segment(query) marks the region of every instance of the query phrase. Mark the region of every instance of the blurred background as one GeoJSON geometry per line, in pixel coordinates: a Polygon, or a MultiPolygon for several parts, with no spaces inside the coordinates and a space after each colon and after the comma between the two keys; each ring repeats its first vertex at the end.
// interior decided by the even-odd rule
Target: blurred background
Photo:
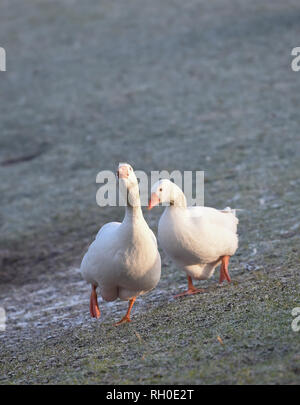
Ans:
{"type": "MultiPolygon", "coordinates": [[[[294,382],[299,378],[299,336],[290,330],[291,308],[300,304],[298,287],[300,214],[299,209],[299,142],[300,72],[291,71],[292,49],[300,44],[300,3],[296,0],[274,1],[220,0],[113,0],[2,0],[0,7],[0,46],[6,50],[6,72],[0,72],[0,304],[7,312],[7,331],[0,334],[3,363],[2,382],[136,382],[138,373],[141,382],[201,383],[294,382]],[[232,261],[232,274],[244,286],[221,291],[213,289],[210,298],[196,297],[179,304],[172,302],[172,294],[185,284],[185,275],[163,255],[163,275],[159,288],[137,304],[136,315],[142,325],[141,336],[152,335],[154,340],[149,342],[148,368],[141,373],[134,365],[136,336],[127,329],[106,332],[88,317],[89,288],[81,279],[78,270],[82,256],[98,230],[107,221],[123,219],[123,208],[99,208],[96,204],[96,175],[101,170],[114,170],[120,161],[128,162],[137,170],[205,170],[205,205],[221,208],[228,206],[245,210],[240,215],[240,249],[232,261]],[[181,339],[188,344],[174,364],[179,348],[186,345],[168,335],[159,345],[161,331],[152,332],[148,317],[156,317],[158,326],[166,316],[176,330],[187,330],[181,339]],[[63,361],[56,355],[58,348],[73,347],[74,334],[85,348],[97,336],[104,358],[87,349],[76,361],[70,352],[63,361]],[[120,339],[122,335],[129,351],[121,363],[119,354],[109,349],[108,342],[120,339]],[[227,346],[237,354],[229,361],[230,355],[214,337],[222,332],[230,340],[231,332],[238,334],[227,346]],[[178,325],[172,317],[178,311],[188,312],[194,308],[191,324],[178,325]],[[213,361],[199,344],[208,341],[213,361]],[[115,368],[105,369],[105,361],[108,357],[115,368]],[[235,305],[223,319],[225,305],[235,305]],[[227,328],[233,318],[237,322],[230,333],[227,328]],[[34,346],[37,351],[29,361],[27,355],[34,346]],[[13,366],[6,368],[13,351],[13,366]],[[40,371],[33,375],[27,366],[40,371]]],[[[111,323],[127,305],[123,303],[104,304],[103,322],[111,323]]],[[[155,232],[162,208],[145,213],[145,218],[155,232]]],[[[213,287],[217,278],[207,284],[213,287]]]]}

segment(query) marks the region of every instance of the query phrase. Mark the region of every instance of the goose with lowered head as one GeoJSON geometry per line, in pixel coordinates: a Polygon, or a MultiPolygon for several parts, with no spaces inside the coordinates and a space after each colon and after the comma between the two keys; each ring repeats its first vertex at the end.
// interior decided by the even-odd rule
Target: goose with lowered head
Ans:
{"type": "Polygon", "coordinates": [[[237,226],[238,220],[235,215],[235,211],[228,208],[222,211],[213,208],[197,206],[188,208],[186,198],[182,190],[174,183],[167,179],[161,179],[152,188],[151,198],[149,202],[148,210],[160,203],[168,203],[159,221],[158,230],[158,240],[166,254],[180,267],[186,272],[188,281],[188,290],[176,296],[177,297],[205,291],[195,287],[192,280],[206,280],[212,276],[217,266],[221,265],[219,282],[221,283],[226,279],[229,283],[231,280],[229,275],[228,266],[230,257],[235,254],[238,246],[237,226]]]}
{"type": "Polygon", "coordinates": [[[161,269],[161,261],[157,246],[156,238],[144,219],[140,202],[138,182],[132,167],[126,163],[120,163],[117,172],[120,184],[120,188],[123,192],[126,202],[125,215],[122,223],[116,222],[111,222],[104,225],[97,234],[96,238],[90,246],[82,261],[80,269],[84,279],[91,284],[92,289],[90,299],[90,313],[92,317],[99,318],[100,314],[97,297],[96,288],[104,300],[113,301],[119,298],[123,300],[129,300],[128,312],[116,325],[131,321],[130,314],[133,305],[137,297],[155,288],[160,279],[161,269]]]}

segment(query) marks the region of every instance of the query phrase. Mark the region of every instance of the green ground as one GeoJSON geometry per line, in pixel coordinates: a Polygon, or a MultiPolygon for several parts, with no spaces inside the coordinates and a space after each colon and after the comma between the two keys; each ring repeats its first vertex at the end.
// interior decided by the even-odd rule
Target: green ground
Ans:
{"type": "MultiPolygon", "coordinates": [[[[7,73],[0,72],[0,200],[0,304],[7,312],[7,330],[0,333],[0,380],[1,384],[64,383],[171,383],[298,384],[300,380],[300,332],[291,331],[292,309],[300,306],[299,276],[300,186],[299,132],[300,74],[291,70],[291,48],[300,45],[300,6],[298,1],[232,1],[168,0],[64,1],[4,0],[0,17],[0,45],[7,50],[7,73]],[[162,278],[156,290],[136,301],[131,324],[116,328],[111,325],[124,314],[126,303],[99,303],[103,314],[99,321],[91,320],[88,313],[89,287],[81,279],[78,269],[82,256],[101,224],[122,218],[123,208],[98,208],[95,202],[96,174],[103,169],[115,170],[118,161],[127,161],[140,170],[205,170],[205,204],[219,208],[230,206],[242,209],[239,213],[240,248],[231,261],[232,283],[217,287],[218,274],[203,284],[207,293],[174,301],[173,295],[185,287],[185,275],[163,255],[162,278]]],[[[145,217],[155,232],[162,208],[145,213],[145,217]]]]}

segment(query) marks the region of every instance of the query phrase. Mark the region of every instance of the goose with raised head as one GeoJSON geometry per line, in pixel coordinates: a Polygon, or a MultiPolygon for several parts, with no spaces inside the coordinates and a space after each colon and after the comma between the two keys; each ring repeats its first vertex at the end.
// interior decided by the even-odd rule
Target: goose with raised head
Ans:
{"type": "Polygon", "coordinates": [[[181,189],[174,183],[167,179],[161,179],[151,189],[151,198],[147,209],[151,209],[160,203],[168,203],[159,221],[158,230],[158,240],[166,254],[180,267],[186,272],[188,281],[188,290],[176,296],[177,297],[205,291],[195,287],[192,280],[206,280],[212,276],[217,266],[221,264],[219,282],[221,283],[226,279],[229,283],[231,280],[229,275],[228,266],[230,257],[235,254],[238,247],[237,225],[238,221],[234,210],[227,208],[223,210],[218,210],[213,208],[196,206],[194,207],[188,207],[185,195],[181,189]]]}
{"type": "Polygon", "coordinates": [[[122,223],[116,222],[107,223],[100,230],[89,248],[82,261],[80,270],[84,279],[91,284],[92,289],[90,299],[90,313],[92,317],[100,318],[100,311],[97,296],[97,288],[104,301],[113,301],[119,298],[123,300],[129,300],[128,312],[116,325],[131,321],[130,314],[132,307],[137,297],[155,288],[160,279],[161,269],[161,261],[157,246],[156,237],[147,224],[143,216],[140,201],[138,182],[132,167],[126,163],[120,163],[117,172],[120,184],[120,188],[123,192],[127,204],[125,208],[125,215],[122,223]]]}

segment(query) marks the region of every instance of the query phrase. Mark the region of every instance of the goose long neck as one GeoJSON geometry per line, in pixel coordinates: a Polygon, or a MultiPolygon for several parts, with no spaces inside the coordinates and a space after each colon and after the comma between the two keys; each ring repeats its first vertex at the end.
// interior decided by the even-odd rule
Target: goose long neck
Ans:
{"type": "Polygon", "coordinates": [[[125,210],[125,215],[124,220],[128,223],[134,223],[142,219],[143,217],[140,200],[138,185],[137,187],[133,187],[128,191],[127,200],[127,204],[125,210]]]}
{"type": "Polygon", "coordinates": [[[129,205],[127,205],[125,209],[125,214],[124,221],[130,223],[134,223],[138,221],[143,218],[143,216],[141,206],[137,206],[133,207],[129,205]]]}

